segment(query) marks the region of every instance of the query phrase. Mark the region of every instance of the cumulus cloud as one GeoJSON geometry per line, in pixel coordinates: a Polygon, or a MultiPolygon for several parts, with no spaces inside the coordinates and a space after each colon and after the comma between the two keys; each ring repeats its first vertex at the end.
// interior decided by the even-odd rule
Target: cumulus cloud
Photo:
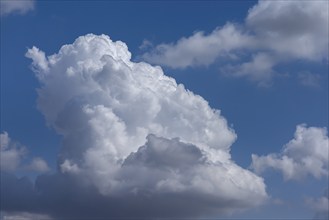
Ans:
{"type": "Polygon", "coordinates": [[[328,5],[326,1],[260,1],[249,10],[244,24],[234,24],[228,23],[222,27],[218,27],[212,32],[208,34],[201,32],[195,32],[192,36],[182,38],[175,43],[163,43],[155,47],[142,55],[143,59],[149,62],[173,68],[181,68],[210,65],[219,59],[224,58],[227,62],[232,57],[240,57],[239,54],[250,54],[253,59],[243,64],[233,67],[230,65],[223,67],[226,73],[231,70],[233,76],[247,77],[254,81],[268,81],[272,67],[278,65],[282,62],[292,61],[301,59],[312,61],[320,61],[324,59],[328,59],[328,5]],[[260,58],[267,57],[263,63],[260,58]]]}
{"type": "Polygon", "coordinates": [[[282,150],[282,154],[274,153],[264,156],[252,155],[252,169],[256,171],[256,173],[261,173],[270,168],[277,170],[282,172],[285,179],[299,179],[310,175],[316,178],[328,176],[328,168],[329,142],[326,128],[308,127],[304,124],[302,124],[297,126],[294,138],[285,145],[282,150]]]}
{"type": "Polygon", "coordinates": [[[267,198],[263,179],[251,172],[238,166],[231,160],[230,147],[237,137],[218,110],[211,109],[203,98],[185,89],[182,84],[177,84],[175,80],[165,75],[160,67],[155,67],[143,62],[135,63],[131,61],[131,55],[126,45],[122,41],[113,42],[108,36],[88,34],[80,37],[72,44],[64,45],[57,54],[45,57],[43,52],[35,47],[29,50],[26,55],[33,60],[33,68],[42,86],[38,90],[38,107],[45,117],[48,124],[63,136],[61,151],[58,160],[58,172],[53,175],[42,175],[36,181],[37,196],[43,205],[37,204],[28,210],[18,210],[14,203],[9,207],[17,211],[38,212],[36,207],[43,207],[51,216],[64,217],[110,217],[187,217],[221,215],[259,205],[267,198]]]}
{"type": "Polygon", "coordinates": [[[1,16],[4,16],[15,13],[21,14],[25,14],[29,11],[33,10],[35,6],[35,1],[33,0],[1,0],[0,3],[1,12],[1,16]]]}
{"type": "Polygon", "coordinates": [[[31,162],[27,163],[24,161],[28,154],[28,151],[26,147],[15,141],[12,141],[7,132],[4,132],[0,134],[1,145],[0,143],[1,150],[0,153],[0,167],[1,171],[12,172],[18,170],[27,170],[41,173],[49,170],[49,168],[46,162],[41,158],[33,158],[31,162]]]}

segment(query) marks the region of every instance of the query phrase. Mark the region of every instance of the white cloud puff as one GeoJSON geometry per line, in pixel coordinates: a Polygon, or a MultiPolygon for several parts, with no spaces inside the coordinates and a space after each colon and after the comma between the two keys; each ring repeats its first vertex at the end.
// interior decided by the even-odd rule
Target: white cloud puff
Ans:
{"type": "Polygon", "coordinates": [[[321,61],[328,58],[328,5],[326,1],[317,1],[260,1],[249,10],[244,24],[234,24],[228,23],[222,27],[218,27],[212,32],[208,34],[201,32],[196,32],[192,35],[186,38],[181,38],[175,43],[163,43],[152,48],[143,54],[142,58],[150,63],[157,64],[174,68],[182,68],[200,66],[207,66],[215,62],[219,59],[229,62],[232,57],[240,57],[240,54],[251,56],[251,60],[233,67],[231,65],[223,66],[222,71],[226,75],[245,77],[257,82],[267,82],[271,76],[272,71],[272,67],[284,62],[302,59],[312,61],[321,61]]]}
{"type": "Polygon", "coordinates": [[[1,0],[0,2],[1,16],[3,16],[15,13],[22,14],[24,14],[34,9],[35,5],[35,1],[33,0],[1,0]]]}
{"type": "Polygon", "coordinates": [[[281,154],[274,153],[264,156],[252,155],[252,163],[251,167],[258,173],[261,173],[270,168],[281,171],[285,179],[299,179],[309,175],[313,176],[316,178],[320,178],[324,176],[328,176],[328,168],[329,142],[326,128],[311,127],[307,127],[303,124],[297,126],[294,139],[288,142],[284,147],[281,154]]]}
{"type": "MultiPolygon", "coordinates": [[[[133,206],[130,213],[139,210],[141,217],[145,215],[149,206],[154,206],[155,210],[160,210],[162,202],[168,200],[172,204],[182,200],[191,205],[188,198],[195,198],[195,209],[188,211],[187,206],[181,206],[180,215],[191,216],[192,212],[198,215],[204,215],[210,210],[214,213],[225,213],[261,204],[267,197],[263,180],[251,172],[236,165],[230,158],[230,147],[237,137],[234,131],[229,128],[225,119],[218,110],[211,109],[203,98],[187,90],[173,79],[165,75],[160,67],[155,67],[143,62],[135,63],[131,61],[131,55],[126,45],[122,41],[113,42],[108,36],[88,34],[80,37],[72,44],[63,46],[58,53],[43,59],[43,52],[35,48],[28,51],[26,56],[33,59],[33,68],[37,75],[42,87],[38,90],[38,107],[44,115],[48,124],[54,127],[57,132],[63,136],[63,144],[59,160],[60,174],[73,176],[96,187],[101,194],[107,198],[112,196],[133,206]]],[[[161,216],[166,214],[160,211],[154,215],[161,216]]],[[[178,209],[173,206],[166,213],[178,209]]]]}
{"type": "Polygon", "coordinates": [[[0,153],[0,167],[1,171],[12,172],[16,171],[17,170],[27,170],[41,173],[45,172],[49,170],[49,168],[46,162],[41,158],[33,158],[31,162],[29,163],[24,162],[24,161],[28,154],[28,151],[26,147],[15,141],[12,141],[7,132],[4,132],[0,134],[1,145],[0,143],[1,150],[0,153]]]}

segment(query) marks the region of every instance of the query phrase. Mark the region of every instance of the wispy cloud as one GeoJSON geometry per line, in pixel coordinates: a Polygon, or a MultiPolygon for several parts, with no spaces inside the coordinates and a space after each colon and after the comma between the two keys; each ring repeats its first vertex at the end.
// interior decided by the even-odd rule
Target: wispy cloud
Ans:
{"type": "Polygon", "coordinates": [[[0,3],[1,12],[1,16],[4,16],[17,13],[18,14],[25,14],[30,11],[33,10],[34,10],[35,5],[35,1],[33,0],[1,0],[0,3]]]}
{"type": "Polygon", "coordinates": [[[306,200],[305,201],[307,206],[308,206],[315,211],[315,214],[314,219],[328,219],[329,217],[329,198],[328,187],[325,191],[323,196],[316,198],[306,198],[306,200]]]}
{"type": "Polygon", "coordinates": [[[298,73],[298,79],[302,85],[309,87],[311,87],[316,88],[320,86],[321,80],[322,78],[320,74],[312,73],[307,71],[303,71],[298,73]]]}

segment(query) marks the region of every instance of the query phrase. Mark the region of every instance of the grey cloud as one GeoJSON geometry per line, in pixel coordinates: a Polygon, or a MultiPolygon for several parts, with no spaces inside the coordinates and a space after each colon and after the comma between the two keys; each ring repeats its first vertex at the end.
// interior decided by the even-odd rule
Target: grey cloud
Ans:
{"type": "Polygon", "coordinates": [[[23,145],[16,141],[11,140],[7,132],[0,133],[0,138],[1,142],[0,147],[0,168],[2,171],[13,172],[20,170],[29,170],[29,171],[42,173],[50,170],[46,162],[41,158],[37,157],[28,162],[28,149],[23,145]]]}
{"type": "Polygon", "coordinates": [[[269,54],[265,53],[258,53],[253,56],[251,61],[240,64],[234,65],[227,65],[223,67],[220,68],[221,73],[227,75],[225,76],[242,77],[246,77],[252,81],[256,82],[261,86],[267,86],[270,82],[272,76],[275,72],[273,69],[274,64],[275,66],[275,62],[273,59],[269,54]]]}
{"type": "Polygon", "coordinates": [[[111,194],[105,194],[99,191],[92,182],[82,175],[75,173],[59,173],[48,175],[42,175],[37,178],[35,185],[26,178],[20,179],[11,174],[2,173],[1,198],[5,200],[2,209],[9,213],[15,213],[19,212],[46,215],[50,218],[57,219],[77,218],[82,219],[113,218],[146,218],[151,219],[162,218],[215,217],[228,215],[233,212],[246,209],[262,203],[266,194],[258,192],[263,182],[255,181],[258,177],[236,166],[220,163],[212,163],[206,160],[202,152],[195,146],[181,142],[177,139],[167,139],[149,135],[147,143],[136,152],[127,157],[120,170],[113,178],[120,183],[115,188],[111,194]],[[224,174],[229,170],[231,175],[224,174]],[[160,155],[165,156],[158,161],[160,155]],[[251,198],[254,203],[249,203],[251,198]]]}
{"type": "Polygon", "coordinates": [[[204,158],[200,149],[192,145],[185,144],[181,142],[177,139],[168,140],[164,138],[159,138],[153,135],[149,135],[146,140],[148,140],[147,145],[139,148],[137,152],[129,155],[124,161],[123,166],[128,165],[132,166],[137,165],[144,165],[148,167],[173,168],[185,169],[190,167],[198,163],[201,163],[204,158]]]}

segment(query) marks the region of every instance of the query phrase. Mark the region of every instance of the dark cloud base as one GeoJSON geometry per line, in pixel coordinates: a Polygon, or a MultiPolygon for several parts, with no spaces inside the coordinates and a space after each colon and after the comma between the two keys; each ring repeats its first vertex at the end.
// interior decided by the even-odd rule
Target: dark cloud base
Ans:
{"type": "MultiPolygon", "coordinates": [[[[153,193],[144,191],[137,194],[129,193],[118,196],[107,196],[100,194],[96,188],[88,184],[84,184],[82,180],[63,174],[42,175],[37,178],[35,185],[27,177],[18,178],[14,175],[6,172],[1,172],[1,210],[8,212],[25,212],[45,214],[49,215],[57,220],[74,219],[115,219],[130,218],[134,219],[179,218],[188,218],[205,217],[201,214],[207,213],[207,218],[222,215],[232,206],[237,207],[237,201],[219,201],[215,197],[200,195],[193,193],[189,194],[169,193],[153,193]]],[[[246,204],[240,204],[242,209],[246,204]]]]}

